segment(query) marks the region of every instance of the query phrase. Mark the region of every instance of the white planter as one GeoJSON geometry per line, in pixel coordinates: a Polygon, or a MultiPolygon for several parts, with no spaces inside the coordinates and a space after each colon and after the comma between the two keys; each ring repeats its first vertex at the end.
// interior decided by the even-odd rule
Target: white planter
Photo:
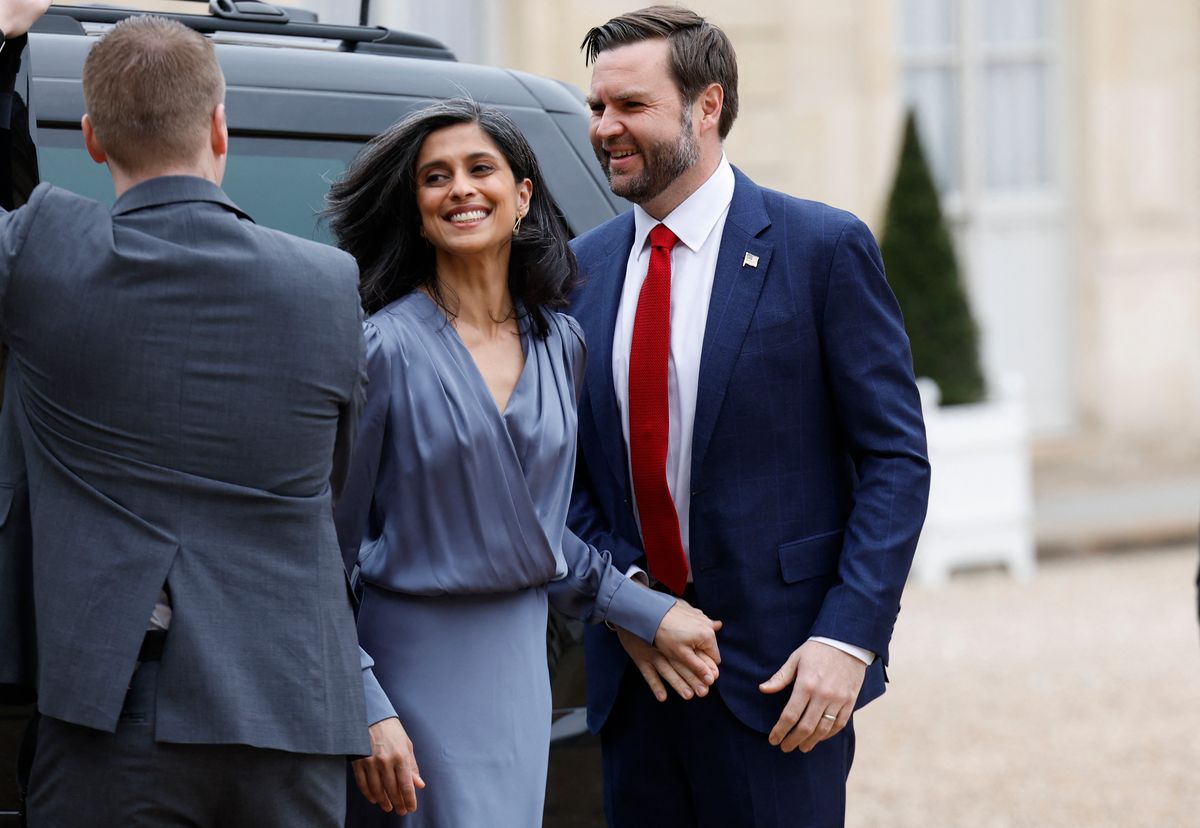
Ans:
{"type": "Polygon", "coordinates": [[[994,398],[985,403],[939,407],[940,391],[930,379],[918,380],[927,430],[932,475],[928,514],[913,565],[913,576],[921,583],[932,585],[943,583],[953,569],[1003,564],[1016,579],[1028,580],[1035,574],[1035,548],[1032,515],[1033,506],[1028,419],[1023,380],[1016,376],[1006,376],[993,386],[994,398]]]}

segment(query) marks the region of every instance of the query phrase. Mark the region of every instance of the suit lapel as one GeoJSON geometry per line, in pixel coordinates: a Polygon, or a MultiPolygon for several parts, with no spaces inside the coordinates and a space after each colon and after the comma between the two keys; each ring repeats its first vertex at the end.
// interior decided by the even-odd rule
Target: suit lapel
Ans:
{"type": "Polygon", "coordinates": [[[604,456],[619,490],[627,489],[629,479],[624,435],[612,377],[612,338],[634,231],[633,213],[629,210],[614,224],[609,241],[596,266],[588,267],[586,295],[589,317],[594,321],[590,328],[596,334],[588,338],[589,354],[585,378],[589,402],[604,456]]]}
{"type": "Polygon", "coordinates": [[[693,488],[702,485],[703,462],[734,367],[755,310],[770,263],[774,247],[771,242],[756,237],[770,225],[760,189],[735,168],[735,190],[723,232],[709,306],[701,357],[694,425],[691,478],[693,488]]]}

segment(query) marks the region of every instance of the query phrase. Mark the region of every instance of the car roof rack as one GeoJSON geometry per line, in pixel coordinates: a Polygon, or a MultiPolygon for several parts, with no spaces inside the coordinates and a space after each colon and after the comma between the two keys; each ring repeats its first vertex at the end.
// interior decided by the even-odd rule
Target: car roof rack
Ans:
{"type": "MultiPolygon", "coordinates": [[[[338,50],[452,61],[457,58],[444,43],[430,36],[380,27],[338,25],[292,20],[286,8],[244,0],[208,0],[208,15],[155,11],[203,34],[233,33],[318,39],[339,42],[338,50]]],[[[85,34],[83,23],[114,24],[125,18],[148,13],[148,8],[123,8],[81,5],[52,5],[45,16],[34,25],[33,31],[85,34]]],[[[183,4],[173,3],[170,8],[178,8],[183,4]]]]}

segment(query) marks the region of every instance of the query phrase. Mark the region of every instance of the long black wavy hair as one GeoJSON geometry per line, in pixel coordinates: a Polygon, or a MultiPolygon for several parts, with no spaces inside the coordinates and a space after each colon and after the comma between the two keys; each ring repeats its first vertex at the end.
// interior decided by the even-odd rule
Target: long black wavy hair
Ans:
{"type": "Polygon", "coordinates": [[[416,160],[426,138],[436,130],[462,123],[475,123],[494,141],[513,171],[515,182],[528,178],[534,187],[528,210],[512,243],[507,284],[514,301],[532,319],[534,334],[543,339],[549,331],[543,308],[563,307],[578,278],[578,265],[568,245],[569,237],[564,218],[548,191],[531,147],[516,125],[502,111],[462,98],[441,101],[411,113],[369,142],[358,154],[343,177],[331,187],[325,212],[339,247],[355,256],[360,269],[360,293],[364,310],[370,314],[417,288],[426,287],[446,310],[437,281],[435,249],[420,233],[422,221],[417,205],[416,160]]]}

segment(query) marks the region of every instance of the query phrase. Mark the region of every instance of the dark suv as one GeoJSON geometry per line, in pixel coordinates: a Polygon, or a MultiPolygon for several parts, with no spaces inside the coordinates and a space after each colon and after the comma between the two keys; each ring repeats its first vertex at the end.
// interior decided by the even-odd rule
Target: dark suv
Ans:
{"type": "MultiPolygon", "coordinates": [[[[610,192],[594,160],[586,135],[586,110],[578,91],[563,83],[511,70],[459,63],[443,44],[424,36],[374,27],[321,25],[310,13],[233,0],[196,1],[197,14],[167,14],[213,38],[227,81],[226,107],[231,140],[224,190],[259,223],[329,243],[331,236],[316,216],[327,191],[364,142],[413,109],[434,100],[464,95],[504,110],[523,130],[539,158],[546,180],[572,234],[579,234],[629,206],[610,192]]],[[[109,204],[113,199],[111,179],[86,153],[79,126],[84,107],[80,78],[84,59],[95,38],[121,18],[145,11],[92,6],[53,6],[32,30],[16,94],[34,113],[36,153],[15,151],[10,198],[16,205],[40,179],[109,204]]],[[[584,726],[582,660],[579,625],[552,616],[547,639],[556,705],[546,825],[580,826],[601,824],[598,754],[584,726]]],[[[16,825],[17,794],[13,774],[21,732],[32,708],[9,695],[0,705],[0,826],[16,825]]]]}

